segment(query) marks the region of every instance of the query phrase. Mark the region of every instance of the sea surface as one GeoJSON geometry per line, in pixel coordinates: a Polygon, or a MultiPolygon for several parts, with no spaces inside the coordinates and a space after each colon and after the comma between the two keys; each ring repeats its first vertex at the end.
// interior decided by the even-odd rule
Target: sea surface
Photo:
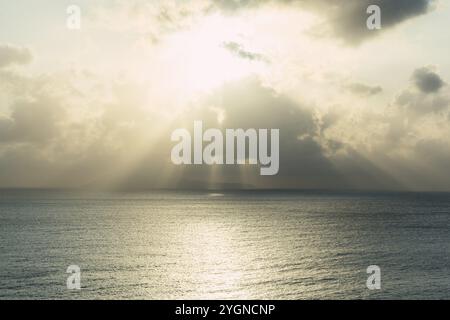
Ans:
{"type": "Polygon", "coordinates": [[[190,192],[88,193],[60,191],[0,190],[0,299],[450,299],[450,193],[374,193],[253,191],[237,192],[190,192]],[[366,285],[369,265],[379,266],[381,273],[381,290],[369,290],[366,285]],[[81,268],[81,290],[68,290],[66,284],[70,264],[81,268]]]}

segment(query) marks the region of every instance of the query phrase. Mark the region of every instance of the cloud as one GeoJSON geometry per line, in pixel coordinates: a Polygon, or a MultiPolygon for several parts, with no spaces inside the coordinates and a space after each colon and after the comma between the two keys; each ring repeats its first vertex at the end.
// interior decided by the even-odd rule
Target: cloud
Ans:
{"type": "Polygon", "coordinates": [[[436,0],[346,0],[344,5],[339,4],[336,0],[203,0],[178,1],[174,0],[151,2],[145,2],[138,0],[131,0],[123,3],[117,3],[107,6],[99,6],[93,15],[93,23],[108,29],[130,31],[145,35],[154,43],[159,43],[165,35],[188,29],[203,19],[219,10],[227,15],[235,15],[239,11],[254,10],[263,8],[267,5],[272,6],[283,6],[291,9],[312,12],[318,19],[318,23],[309,30],[309,34],[319,37],[334,37],[349,45],[357,45],[386,31],[391,28],[415,17],[426,14],[433,9],[436,0]],[[369,30],[366,23],[368,18],[367,9],[371,5],[378,5],[381,9],[382,30],[369,30]]]}
{"type": "Polygon", "coordinates": [[[441,112],[447,110],[450,104],[450,98],[447,93],[442,95],[432,96],[428,95],[421,92],[417,92],[413,90],[407,89],[400,94],[397,98],[396,103],[400,106],[406,107],[408,111],[410,111],[415,115],[422,115],[430,113],[436,113],[441,112]]]}
{"type": "Polygon", "coordinates": [[[124,32],[128,34],[133,33],[146,37],[154,44],[158,44],[166,34],[170,34],[187,29],[206,16],[214,4],[209,0],[199,0],[181,1],[177,0],[155,1],[130,0],[125,2],[121,1],[113,1],[107,5],[101,4],[93,4],[93,13],[88,18],[91,24],[102,29],[111,30],[117,33],[124,32]]]}
{"type": "Polygon", "coordinates": [[[98,113],[77,120],[70,116],[71,94],[58,98],[52,97],[57,82],[53,82],[50,92],[26,86],[30,100],[18,100],[10,105],[10,115],[0,118],[0,164],[3,170],[0,174],[1,186],[40,187],[86,187],[115,188],[127,190],[161,188],[294,188],[319,189],[402,189],[409,186],[437,189],[450,189],[450,180],[441,176],[434,185],[432,181],[432,167],[439,173],[449,154],[440,150],[449,140],[439,140],[422,133],[420,140],[410,140],[420,132],[417,127],[421,122],[412,122],[407,126],[400,126],[403,120],[402,108],[381,117],[373,116],[370,109],[360,122],[347,122],[347,114],[332,109],[319,116],[314,107],[293,100],[262,85],[258,78],[251,77],[226,84],[183,111],[161,128],[158,135],[154,129],[165,122],[159,115],[140,109],[142,99],[141,94],[132,83],[112,87],[115,94],[106,101],[90,100],[92,95],[84,94],[87,110],[95,103],[98,113]],[[171,143],[170,134],[174,129],[182,127],[191,129],[194,120],[202,120],[205,128],[280,128],[280,170],[277,176],[261,177],[257,166],[174,166],[170,160],[171,143]],[[389,124],[399,131],[394,141],[379,127],[389,124]],[[392,150],[408,150],[408,156],[392,155],[382,166],[379,158],[388,157],[392,150]],[[413,162],[422,158],[431,168],[423,171],[413,162]],[[346,136],[364,137],[364,144],[360,145],[352,139],[346,140],[346,136]],[[401,162],[402,166],[393,172],[389,171],[401,162]],[[344,126],[346,134],[334,129],[344,126]]]}
{"type": "Polygon", "coordinates": [[[370,96],[378,94],[382,92],[382,87],[380,86],[370,86],[360,83],[355,82],[345,86],[346,89],[353,93],[357,95],[364,96],[370,96]]]}
{"type": "Polygon", "coordinates": [[[246,59],[254,61],[266,61],[266,59],[263,55],[245,50],[239,43],[233,42],[225,42],[223,45],[224,48],[228,50],[232,53],[243,59],[246,59]]]}
{"type": "Polygon", "coordinates": [[[428,94],[429,93],[434,93],[439,91],[446,83],[441,79],[439,75],[434,72],[431,68],[427,67],[423,67],[414,71],[412,78],[414,82],[418,89],[419,89],[424,93],[428,94]]]}
{"type": "Polygon", "coordinates": [[[383,31],[399,24],[402,22],[420,15],[426,14],[430,9],[434,0],[349,0],[345,1],[345,6],[333,0],[284,0],[278,1],[264,0],[260,1],[252,0],[220,0],[216,2],[219,7],[225,10],[234,10],[254,8],[268,3],[289,5],[290,6],[311,11],[322,17],[323,24],[315,28],[315,33],[323,35],[333,35],[343,40],[349,44],[355,45],[375,36],[383,31]],[[366,22],[368,17],[367,8],[371,5],[377,5],[381,8],[382,16],[382,31],[372,31],[367,29],[366,22]]]}
{"type": "Polygon", "coordinates": [[[366,23],[368,16],[366,12],[367,8],[371,5],[378,5],[381,10],[382,32],[401,23],[402,22],[428,12],[433,0],[355,0],[346,1],[346,6],[338,6],[331,0],[321,0],[320,8],[329,7],[325,9],[329,24],[329,30],[337,36],[343,38],[347,43],[354,44],[358,44],[367,39],[375,36],[381,32],[377,31],[368,30],[366,23]]]}
{"type": "Polygon", "coordinates": [[[165,121],[158,115],[140,108],[142,100],[140,90],[130,90],[126,88],[136,88],[135,84],[113,86],[113,96],[106,101],[91,100],[91,95],[80,93],[87,110],[95,104],[98,109],[96,113],[84,115],[78,107],[71,111],[73,92],[66,92],[55,97],[58,84],[66,86],[68,82],[44,80],[40,87],[22,85],[30,99],[13,99],[9,114],[0,118],[0,164],[2,168],[0,179],[2,187],[112,187],[121,189],[182,188],[317,188],[387,187],[388,178],[382,179],[383,175],[355,152],[339,154],[346,147],[341,142],[321,136],[334,120],[325,125],[317,119],[314,108],[298,103],[263,86],[255,76],[224,85],[181,113],[157,134],[153,129],[165,121]],[[172,130],[182,127],[191,128],[194,120],[203,120],[205,127],[234,128],[280,128],[280,171],[278,175],[270,178],[260,176],[257,166],[200,166],[178,167],[172,164],[169,157],[172,145],[169,138],[172,130]],[[336,161],[346,170],[342,171],[336,169],[336,161]],[[220,113],[224,118],[219,122],[220,113]],[[52,88],[48,92],[42,88],[52,88]]]}
{"type": "MultiPolygon", "coordinates": [[[[192,131],[193,120],[202,120],[205,128],[280,128],[280,170],[277,176],[263,177],[259,175],[258,166],[176,166],[169,164],[174,171],[169,187],[184,188],[265,188],[350,189],[354,188],[375,189],[399,188],[398,183],[354,150],[337,140],[329,139],[322,134],[334,120],[323,122],[318,120],[314,108],[294,101],[288,97],[276,93],[271,89],[263,86],[257,78],[252,77],[230,83],[214,92],[196,108],[180,115],[179,120],[174,122],[171,129],[182,127],[192,131]],[[219,114],[223,120],[219,122],[219,114]]],[[[123,181],[121,187],[135,189],[149,187],[149,181],[155,181],[155,178],[146,167],[155,164],[155,156],[150,154],[142,162],[142,166],[137,166],[135,171],[123,181]]],[[[171,148],[166,146],[163,153],[169,153],[171,148]]],[[[170,137],[170,129],[165,135],[170,137]]],[[[158,144],[163,146],[164,142],[158,144]]]]}
{"type": "Polygon", "coordinates": [[[31,53],[29,49],[10,45],[4,44],[0,44],[0,68],[7,67],[11,65],[22,65],[30,63],[32,59],[31,53]]]}
{"type": "MultiPolygon", "coordinates": [[[[446,168],[450,155],[445,149],[449,145],[450,128],[448,117],[450,91],[447,86],[423,90],[416,84],[416,79],[429,79],[429,73],[439,75],[436,70],[426,67],[412,73],[412,79],[389,105],[375,105],[379,99],[369,99],[376,108],[366,108],[366,97],[379,93],[382,86],[373,86],[358,82],[348,82],[344,76],[330,82],[314,82],[314,89],[323,94],[328,90],[335,90],[341,93],[336,99],[312,101],[304,94],[307,90],[295,85],[295,94],[269,87],[271,81],[262,80],[256,76],[227,82],[223,86],[196,96],[194,101],[183,97],[179,107],[173,100],[159,99],[160,83],[156,80],[149,91],[148,81],[140,82],[124,77],[119,80],[113,76],[104,77],[94,72],[66,73],[22,76],[15,68],[0,70],[0,100],[3,114],[0,119],[0,187],[114,187],[124,189],[179,188],[295,188],[318,189],[393,189],[450,190],[450,179],[446,168]],[[193,120],[203,120],[205,127],[230,128],[280,128],[280,168],[278,176],[261,177],[257,166],[174,166],[170,160],[171,143],[170,134],[176,128],[192,128],[193,120]],[[343,87],[354,95],[341,94],[343,87]]],[[[227,45],[236,55],[242,54],[244,59],[250,59],[253,53],[237,43],[227,45]]],[[[171,86],[170,96],[182,97],[171,86]]]]}
{"type": "MultiPolygon", "coordinates": [[[[313,139],[318,131],[312,110],[294,102],[287,97],[277,95],[273,90],[262,86],[259,80],[255,76],[226,84],[200,101],[198,106],[188,110],[180,115],[165,134],[163,139],[168,139],[172,130],[182,127],[192,131],[193,121],[201,120],[205,128],[244,128],[280,128],[280,171],[278,175],[267,179],[262,178],[259,173],[258,166],[203,166],[175,166],[168,161],[165,165],[174,169],[176,178],[172,178],[169,182],[169,187],[186,188],[259,188],[300,187],[314,186],[318,188],[328,186],[330,181],[338,178],[339,174],[335,172],[332,166],[326,158],[320,145],[313,139]]],[[[155,165],[155,155],[149,153],[148,157],[142,160],[142,165],[137,166],[135,171],[122,182],[122,188],[149,188],[149,181],[155,181],[150,169],[143,169],[151,164],[155,165]]],[[[170,154],[171,145],[164,140],[159,143],[162,148],[164,154],[170,154]]],[[[341,180],[342,186],[347,182],[341,180]]]]}
{"type": "Polygon", "coordinates": [[[444,80],[430,67],[423,67],[415,70],[411,77],[411,79],[414,87],[403,90],[396,99],[395,104],[407,110],[410,118],[424,115],[432,113],[445,113],[448,111],[450,104],[450,94],[449,90],[444,90],[445,86],[444,80]]]}
{"type": "Polygon", "coordinates": [[[57,102],[47,99],[43,99],[36,101],[20,101],[14,104],[11,108],[12,109],[11,116],[7,118],[6,117],[0,118],[0,143],[23,142],[35,142],[44,143],[53,138],[57,130],[58,123],[62,116],[63,111],[57,104],[57,102]]]}

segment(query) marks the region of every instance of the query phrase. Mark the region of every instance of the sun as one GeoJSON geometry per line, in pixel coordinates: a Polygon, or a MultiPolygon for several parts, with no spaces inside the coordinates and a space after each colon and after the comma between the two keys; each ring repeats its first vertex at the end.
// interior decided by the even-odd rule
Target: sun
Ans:
{"type": "Polygon", "coordinates": [[[207,18],[200,24],[195,27],[185,31],[180,32],[172,36],[169,42],[167,51],[170,56],[170,62],[176,69],[176,80],[187,93],[192,94],[203,93],[218,87],[227,82],[235,80],[249,75],[258,71],[261,66],[259,62],[252,61],[241,57],[227,48],[226,43],[243,41],[239,37],[239,33],[230,19],[218,15],[214,15],[207,18]]]}

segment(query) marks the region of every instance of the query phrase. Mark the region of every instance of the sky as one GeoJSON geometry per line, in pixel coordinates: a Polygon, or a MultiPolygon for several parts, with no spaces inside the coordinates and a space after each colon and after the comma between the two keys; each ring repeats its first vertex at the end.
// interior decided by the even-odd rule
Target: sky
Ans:
{"type": "Polygon", "coordinates": [[[347,0],[344,5],[332,0],[178,0],[152,1],[132,0],[12,1],[0,0],[0,188],[87,188],[136,190],[159,188],[201,189],[248,188],[450,191],[450,90],[448,84],[450,80],[450,2],[439,0],[347,0]],[[259,167],[250,165],[176,166],[171,161],[171,132],[180,127],[191,129],[195,120],[202,120],[206,128],[280,128],[280,170],[276,176],[259,176],[259,167]],[[367,30],[367,7],[373,3],[381,8],[381,30],[367,30]],[[67,27],[69,5],[77,5],[81,11],[80,30],[67,27]]]}

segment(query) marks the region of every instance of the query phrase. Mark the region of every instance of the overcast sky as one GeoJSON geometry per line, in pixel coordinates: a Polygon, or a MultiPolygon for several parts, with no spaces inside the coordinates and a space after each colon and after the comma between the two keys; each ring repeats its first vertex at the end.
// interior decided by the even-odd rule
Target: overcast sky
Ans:
{"type": "Polygon", "coordinates": [[[164,187],[177,188],[276,188],[377,189],[450,191],[450,88],[450,4],[445,0],[349,0],[340,6],[331,0],[282,0],[278,1],[234,0],[102,1],[0,0],[0,187],[65,187],[143,189],[164,187]],[[277,176],[260,176],[258,166],[174,166],[170,160],[170,133],[181,126],[191,130],[194,120],[203,120],[206,127],[229,128],[280,128],[280,170],[277,176]],[[369,31],[366,26],[366,9],[369,4],[378,4],[382,11],[382,30],[369,31]],[[81,7],[81,30],[71,30],[66,26],[67,8],[71,3],[81,7]]]}

